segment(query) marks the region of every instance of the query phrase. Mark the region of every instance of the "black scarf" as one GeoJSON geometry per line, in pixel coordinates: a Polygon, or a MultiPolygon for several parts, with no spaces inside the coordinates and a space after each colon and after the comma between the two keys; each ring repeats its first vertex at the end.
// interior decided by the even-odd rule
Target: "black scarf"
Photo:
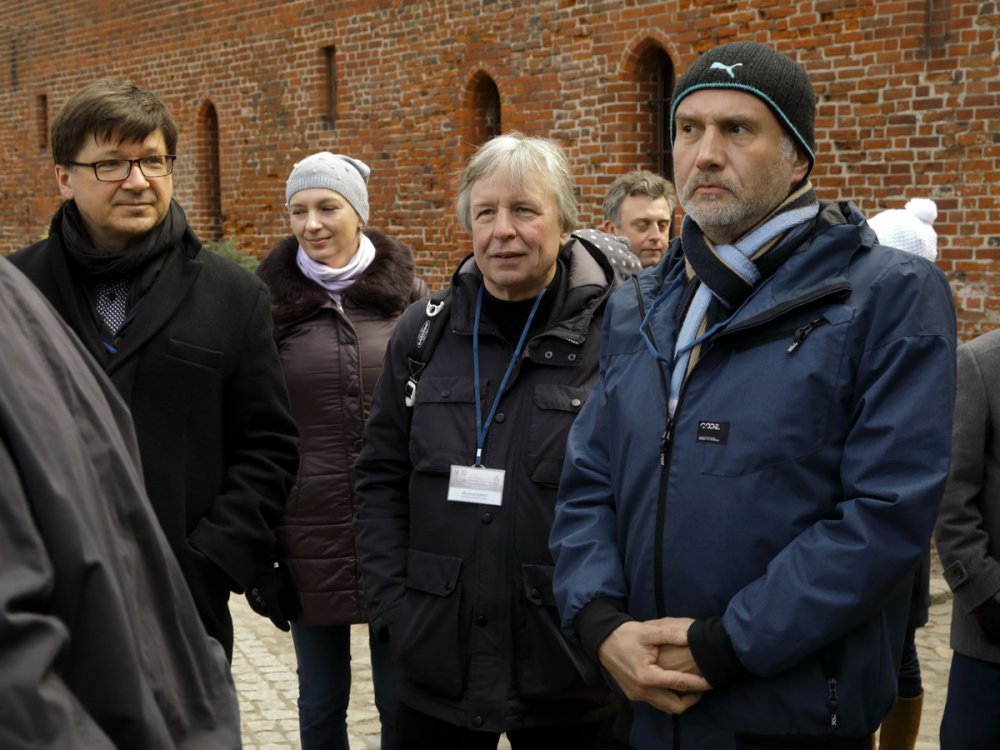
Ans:
{"type": "MultiPolygon", "coordinates": [[[[736,309],[753,291],[754,285],[750,284],[720,258],[713,245],[703,235],[700,228],[688,215],[682,226],[682,243],[690,277],[696,277],[713,291],[714,296],[730,310],[736,309]]],[[[782,234],[765,243],[752,254],[751,260],[756,265],[762,280],[771,275],[799,246],[801,231],[793,231],[782,234]],[[789,236],[794,236],[796,241],[786,242],[789,236]]],[[[758,228],[782,214],[818,203],[812,185],[807,181],[755,227],[743,234],[746,238],[758,228]]],[[[811,220],[805,226],[811,226],[811,220]]]]}
{"type": "Polygon", "coordinates": [[[108,252],[95,247],[87,231],[75,202],[71,200],[64,203],[57,212],[53,220],[53,228],[57,227],[64,240],[63,245],[71,262],[92,280],[112,281],[133,276],[153,260],[160,257],[179,243],[187,228],[186,216],[177,202],[171,199],[167,214],[161,222],[135,243],[120,253],[108,252]]]}

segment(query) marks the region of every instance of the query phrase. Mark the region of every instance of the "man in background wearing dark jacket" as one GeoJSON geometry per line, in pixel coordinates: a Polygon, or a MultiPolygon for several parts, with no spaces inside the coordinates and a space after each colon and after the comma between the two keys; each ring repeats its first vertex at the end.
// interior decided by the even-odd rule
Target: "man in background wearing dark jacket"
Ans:
{"type": "Polygon", "coordinates": [[[141,748],[145,750],[233,750],[241,746],[237,696],[221,646],[207,635],[145,495],[133,430],[126,408],[104,374],[29,281],[5,260],[0,258],[0,475],[0,710],[0,746],[7,750],[141,748]]]}
{"type": "Polygon", "coordinates": [[[1000,715],[996,710],[1000,702],[1000,438],[1000,401],[998,391],[1000,380],[1000,331],[992,331],[961,346],[958,351],[958,381],[950,472],[936,528],[936,540],[945,579],[954,593],[951,632],[952,657],[946,702],[940,732],[941,750],[991,750],[1000,746],[1000,715]]]}
{"type": "Polygon", "coordinates": [[[177,128],[163,104],[151,94],[126,82],[98,81],[69,98],[50,127],[55,173],[64,201],[51,222],[48,238],[12,255],[11,260],[35,283],[109,376],[129,408],[135,425],[147,490],[160,523],[179,562],[207,631],[221,642],[231,660],[234,635],[228,605],[229,591],[256,590],[252,601],[284,625],[280,571],[271,566],[272,526],[280,517],[297,465],[297,443],[271,329],[268,292],[259,280],[232,263],[202,248],[179,205],[172,200],[172,173],[176,156],[177,128]]]}
{"type": "Polygon", "coordinates": [[[940,270],[922,258],[880,245],[853,204],[820,204],[808,179],[814,160],[815,94],[805,70],[785,55],[755,42],[736,42],[711,49],[689,67],[674,92],[670,117],[676,185],[687,217],[668,257],[639,276],[641,294],[625,286],[609,301],[601,342],[601,377],[570,433],[552,535],[556,595],[564,620],[632,701],[631,745],[639,750],[739,750],[750,748],[869,749],[872,734],[894,702],[914,569],[928,542],[947,473],[954,388],[955,321],[950,288],[940,270]]]}
{"type": "Polygon", "coordinates": [[[609,187],[603,202],[604,231],[612,235],[626,238],[633,253],[644,268],[654,265],[663,257],[669,243],[672,218],[676,202],[676,196],[673,185],[663,177],[647,170],[634,170],[616,178],[609,187]]]}

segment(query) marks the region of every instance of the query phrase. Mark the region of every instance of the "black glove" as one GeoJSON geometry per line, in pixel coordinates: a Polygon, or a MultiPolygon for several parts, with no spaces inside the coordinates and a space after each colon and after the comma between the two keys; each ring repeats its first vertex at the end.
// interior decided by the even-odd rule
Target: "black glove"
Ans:
{"type": "Polygon", "coordinates": [[[978,624],[985,633],[988,639],[996,643],[1000,643],[1000,591],[985,602],[972,611],[972,615],[976,618],[978,624]]]}
{"type": "Polygon", "coordinates": [[[259,570],[251,587],[246,594],[247,602],[257,614],[269,618],[276,627],[285,632],[290,630],[289,620],[295,620],[301,612],[301,604],[284,568],[277,561],[259,570]]]}

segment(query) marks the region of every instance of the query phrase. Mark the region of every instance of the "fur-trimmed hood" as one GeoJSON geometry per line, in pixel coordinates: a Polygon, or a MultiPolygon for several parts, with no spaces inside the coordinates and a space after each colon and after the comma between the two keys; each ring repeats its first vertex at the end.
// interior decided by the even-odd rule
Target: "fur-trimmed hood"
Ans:
{"type": "MultiPolygon", "coordinates": [[[[359,279],[343,295],[344,304],[367,308],[392,316],[400,314],[414,297],[415,263],[411,248],[405,244],[390,238],[377,230],[366,228],[363,233],[372,241],[376,251],[374,260],[359,279]]],[[[277,242],[257,269],[257,274],[269,287],[274,321],[277,326],[283,326],[310,316],[318,309],[330,301],[326,291],[303,275],[296,262],[298,243],[294,236],[288,236],[277,242]]]]}

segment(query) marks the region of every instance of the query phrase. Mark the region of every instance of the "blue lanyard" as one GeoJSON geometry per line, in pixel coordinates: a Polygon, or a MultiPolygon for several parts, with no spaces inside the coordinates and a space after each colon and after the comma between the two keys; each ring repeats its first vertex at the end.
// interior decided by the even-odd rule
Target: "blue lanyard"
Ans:
{"type": "Polygon", "coordinates": [[[735,316],[736,311],[726,318],[718,322],[707,330],[704,334],[698,337],[685,346],[681,347],[675,351],[673,357],[667,357],[658,349],[648,333],[652,325],[652,318],[656,310],[668,297],[672,295],[685,279],[682,274],[673,280],[669,286],[659,295],[650,306],[643,320],[640,325],[639,332],[649,352],[655,360],[662,362],[672,369],[678,357],[690,350],[712,336],[722,328],[729,324],[735,316]]]}
{"type": "Polygon", "coordinates": [[[473,330],[473,347],[474,381],[477,430],[477,443],[475,463],[475,467],[482,467],[482,452],[486,436],[503,393],[525,343],[529,330],[542,298],[547,290],[543,288],[537,296],[528,317],[512,356],[501,381],[485,423],[482,420],[482,415],[479,370],[479,329],[484,292],[484,286],[480,286],[477,298],[476,309],[473,330]]]}

